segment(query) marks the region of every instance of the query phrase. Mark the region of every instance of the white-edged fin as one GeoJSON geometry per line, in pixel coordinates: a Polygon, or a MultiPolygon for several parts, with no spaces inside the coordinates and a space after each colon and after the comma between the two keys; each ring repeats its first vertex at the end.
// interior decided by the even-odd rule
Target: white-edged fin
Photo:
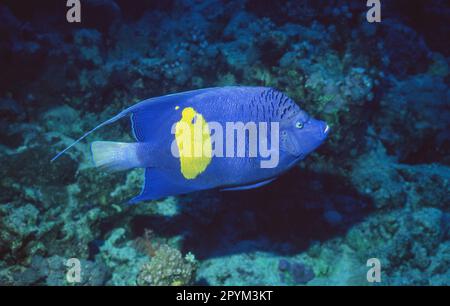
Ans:
{"type": "Polygon", "coordinates": [[[112,172],[125,170],[141,166],[137,154],[137,149],[140,143],[125,143],[121,142],[101,141],[96,141],[91,144],[91,148],[92,158],[94,163],[96,167],[99,167],[112,172]]]}
{"type": "Polygon", "coordinates": [[[102,127],[112,123],[122,118],[128,114],[130,109],[126,109],[117,115],[98,125],[94,128],[86,133],[75,141],[70,145],[60,152],[54,157],[51,160],[52,163],[54,161],[67,151],[82,140],[95,131],[101,128],[102,127]]]}
{"type": "MultiPolygon", "coordinates": [[[[165,103],[170,102],[175,103],[192,97],[196,95],[204,93],[214,90],[218,88],[207,88],[203,89],[200,89],[178,93],[171,94],[163,96],[150,98],[142,101],[124,110],[117,115],[100,124],[91,130],[87,132],[51,159],[51,163],[54,161],[71,148],[89,135],[102,127],[112,123],[126,116],[127,115],[132,114],[136,117],[145,117],[145,119],[149,119],[145,115],[155,116],[156,119],[158,115],[158,110],[154,108],[158,105],[162,105],[165,103]]],[[[133,130],[138,128],[138,126],[133,126],[133,130]]],[[[142,141],[141,138],[137,140],[142,141]]],[[[147,130],[143,131],[147,133],[147,130]]]]}

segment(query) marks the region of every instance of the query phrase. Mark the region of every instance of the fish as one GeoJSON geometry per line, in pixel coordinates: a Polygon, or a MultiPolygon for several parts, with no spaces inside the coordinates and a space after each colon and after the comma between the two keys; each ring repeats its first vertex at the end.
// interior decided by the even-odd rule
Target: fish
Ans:
{"type": "Polygon", "coordinates": [[[110,171],[123,171],[135,168],[145,168],[145,177],[141,192],[129,201],[130,204],[211,189],[230,190],[243,190],[257,188],[270,183],[292,167],[322,144],[328,136],[330,129],[326,122],[312,118],[291,99],[280,91],[270,87],[236,86],[227,86],[193,90],[147,99],[135,104],[93,128],[56,155],[51,161],[54,161],[76,144],[97,130],[128,116],[131,120],[131,129],[136,142],[130,143],[107,141],[95,141],[91,143],[92,160],[96,167],[110,171]]]}

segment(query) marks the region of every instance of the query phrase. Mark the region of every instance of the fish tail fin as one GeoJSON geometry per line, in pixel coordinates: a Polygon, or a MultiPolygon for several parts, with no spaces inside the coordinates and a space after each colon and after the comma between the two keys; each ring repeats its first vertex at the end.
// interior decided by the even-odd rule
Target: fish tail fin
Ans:
{"type": "Polygon", "coordinates": [[[126,170],[133,168],[140,167],[141,163],[138,157],[137,151],[140,143],[129,143],[106,141],[96,141],[91,144],[91,148],[92,158],[95,166],[112,172],[126,170]]]}

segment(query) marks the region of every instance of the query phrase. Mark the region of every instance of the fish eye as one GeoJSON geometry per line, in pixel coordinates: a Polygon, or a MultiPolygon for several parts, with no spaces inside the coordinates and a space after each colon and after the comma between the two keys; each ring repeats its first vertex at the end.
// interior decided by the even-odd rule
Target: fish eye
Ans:
{"type": "Polygon", "coordinates": [[[296,128],[298,129],[302,129],[304,125],[302,122],[298,121],[297,121],[295,125],[296,128]]]}

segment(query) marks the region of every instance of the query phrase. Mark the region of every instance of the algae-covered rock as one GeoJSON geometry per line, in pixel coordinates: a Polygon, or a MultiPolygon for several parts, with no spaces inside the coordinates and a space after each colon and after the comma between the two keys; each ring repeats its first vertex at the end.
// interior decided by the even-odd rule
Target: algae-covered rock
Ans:
{"type": "Polygon", "coordinates": [[[166,286],[171,286],[192,285],[195,278],[195,274],[197,267],[197,262],[194,256],[189,252],[184,258],[179,250],[168,245],[162,245],[155,251],[155,255],[151,258],[150,262],[143,265],[140,270],[137,280],[137,285],[166,286]]]}
{"type": "Polygon", "coordinates": [[[14,176],[15,182],[24,186],[63,186],[75,182],[75,174],[78,168],[77,162],[68,156],[64,156],[58,164],[49,162],[52,157],[52,152],[47,149],[52,145],[41,138],[40,146],[36,146],[19,151],[14,154],[0,156],[2,165],[1,176],[3,180],[9,180],[14,176]]]}
{"type": "Polygon", "coordinates": [[[391,155],[397,156],[402,162],[410,164],[437,162],[448,164],[448,157],[449,139],[447,131],[450,118],[450,112],[448,108],[448,101],[450,101],[450,91],[448,85],[442,77],[424,74],[409,77],[404,80],[394,80],[392,86],[383,97],[381,101],[380,115],[375,118],[375,126],[379,136],[391,155]]]}
{"type": "Polygon", "coordinates": [[[17,280],[20,284],[27,285],[47,285],[52,286],[73,285],[77,286],[82,285],[86,285],[97,286],[104,285],[109,273],[102,264],[86,260],[79,260],[80,274],[79,282],[70,282],[68,279],[69,269],[74,266],[70,264],[69,258],[64,258],[56,255],[51,257],[45,258],[38,256],[33,257],[31,264],[31,266],[16,274],[17,280]]]}
{"type": "Polygon", "coordinates": [[[104,263],[112,273],[112,278],[108,280],[108,284],[113,285],[136,285],[136,281],[139,271],[139,269],[149,258],[144,254],[139,253],[134,246],[132,241],[127,241],[125,235],[125,230],[122,228],[118,228],[113,231],[109,237],[100,248],[97,258],[100,262],[104,263]]]}
{"type": "Polygon", "coordinates": [[[77,179],[82,192],[78,193],[77,196],[78,200],[83,203],[89,203],[106,207],[110,210],[113,204],[121,206],[133,197],[139,194],[143,180],[143,170],[137,170],[127,173],[123,172],[115,173],[109,173],[93,168],[88,168],[83,170],[79,171],[77,179]],[[93,188],[97,184],[101,184],[102,188],[93,188]]]}

